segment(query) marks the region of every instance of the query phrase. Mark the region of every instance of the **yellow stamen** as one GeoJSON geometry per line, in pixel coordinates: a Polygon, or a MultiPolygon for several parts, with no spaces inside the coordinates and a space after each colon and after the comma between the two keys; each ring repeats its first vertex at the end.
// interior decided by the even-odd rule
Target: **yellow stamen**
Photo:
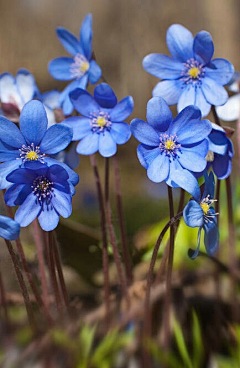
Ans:
{"type": "Polygon", "coordinates": [[[89,62],[86,61],[85,63],[83,60],[79,67],[79,70],[82,72],[87,72],[89,68],[89,62]]]}
{"type": "Polygon", "coordinates": [[[36,152],[35,151],[31,151],[27,153],[25,157],[26,157],[27,160],[33,161],[38,159],[38,156],[36,152]]]}
{"type": "Polygon", "coordinates": [[[193,67],[188,70],[188,74],[193,78],[195,79],[198,78],[198,77],[200,73],[200,72],[199,68],[195,67],[193,67]]]}
{"type": "Polygon", "coordinates": [[[104,117],[102,116],[98,116],[96,122],[97,125],[101,127],[107,126],[106,125],[107,123],[104,117]]]}
{"type": "Polygon", "coordinates": [[[200,204],[201,209],[202,208],[204,215],[207,215],[208,211],[209,213],[209,208],[210,208],[208,204],[207,203],[204,203],[200,204]]]}
{"type": "Polygon", "coordinates": [[[169,150],[174,150],[175,148],[175,142],[171,140],[167,140],[164,144],[166,149],[169,150]]]}

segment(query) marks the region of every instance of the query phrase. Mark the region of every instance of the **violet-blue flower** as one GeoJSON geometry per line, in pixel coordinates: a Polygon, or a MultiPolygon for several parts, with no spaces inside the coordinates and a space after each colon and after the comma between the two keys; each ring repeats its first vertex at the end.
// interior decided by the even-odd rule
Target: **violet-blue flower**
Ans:
{"type": "Polygon", "coordinates": [[[20,231],[20,227],[19,223],[12,219],[8,217],[0,215],[0,237],[11,241],[17,239],[19,236],[20,231]]]}
{"type": "Polygon", "coordinates": [[[223,105],[228,100],[228,95],[223,86],[227,84],[232,78],[234,71],[232,64],[226,60],[221,58],[213,59],[214,47],[211,35],[205,31],[199,32],[194,38],[191,32],[180,24],[174,24],[168,28],[166,39],[169,51],[172,57],[161,54],[151,54],[146,56],[143,61],[143,66],[147,72],[163,80],[154,87],[153,96],[159,96],[164,98],[169,105],[177,104],[178,112],[189,105],[194,105],[198,106],[204,117],[209,113],[211,105],[223,105]]]}
{"type": "Polygon", "coordinates": [[[51,165],[50,167],[40,162],[36,162],[32,163],[28,162],[25,166],[14,171],[7,176],[7,180],[14,184],[5,192],[5,201],[8,206],[14,206],[19,205],[15,215],[15,220],[23,227],[28,226],[37,216],[41,227],[46,231],[52,231],[58,224],[60,215],[65,218],[69,217],[72,211],[71,201],[72,197],[71,183],[67,172],[61,165],[51,165]]]}
{"type": "Polygon", "coordinates": [[[199,227],[198,236],[198,243],[195,252],[190,255],[192,259],[196,258],[199,252],[201,232],[203,228],[204,232],[204,242],[207,253],[211,255],[215,252],[218,246],[219,240],[219,232],[216,219],[217,214],[212,206],[211,206],[214,202],[214,189],[215,185],[213,173],[211,171],[209,175],[205,174],[205,184],[204,191],[202,197],[198,196],[194,200],[190,200],[184,209],[183,213],[183,217],[186,224],[190,227],[199,227]]]}
{"type": "MultiPolygon", "coordinates": [[[[58,162],[47,155],[55,154],[66,148],[71,141],[72,137],[72,130],[68,127],[58,124],[56,124],[47,129],[48,123],[46,112],[43,105],[40,101],[34,100],[23,106],[19,122],[20,130],[15,124],[4,117],[0,117],[0,161],[3,162],[0,166],[0,189],[5,189],[11,184],[6,180],[6,176],[14,170],[18,168],[24,163],[28,161],[38,161],[46,163],[50,165],[58,162]]],[[[78,176],[74,172],[63,163],[59,163],[66,169],[74,185],[78,182],[78,176]]]]}
{"type": "Polygon", "coordinates": [[[73,111],[73,107],[69,98],[69,93],[77,88],[86,88],[88,81],[92,84],[97,83],[101,76],[101,69],[92,57],[92,15],[88,13],[83,22],[80,31],[80,36],[79,40],[71,33],[67,30],[61,27],[57,28],[57,35],[64,48],[74,57],[62,57],[52,60],[49,64],[49,73],[56,79],[65,81],[74,80],[63,91],[60,96],[60,101],[65,115],[69,115],[73,111]]]}
{"type": "Polygon", "coordinates": [[[104,157],[111,157],[117,152],[117,144],[125,144],[131,137],[130,125],[123,121],[132,113],[133,107],[133,100],[131,96],[127,96],[118,103],[115,94],[109,85],[105,83],[101,83],[94,89],[94,98],[86,91],[82,89],[77,89],[69,94],[74,107],[83,117],[76,116],[66,119],[62,124],[71,127],[73,131],[73,141],[80,141],[78,144],[76,149],[79,154],[85,155],[89,155],[98,151],[104,157]]]}
{"type": "Polygon", "coordinates": [[[208,143],[207,138],[211,130],[211,123],[207,120],[201,120],[201,111],[195,106],[189,106],[182,110],[174,120],[170,109],[164,99],[158,97],[154,97],[148,101],[147,108],[147,122],[139,119],[134,119],[131,123],[131,131],[135,138],[141,143],[138,147],[137,152],[139,160],[142,166],[147,169],[148,178],[152,181],[158,183],[164,180],[170,187],[180,187],[191,193],[194,197],[200,193],[198,184],[196,179],[190,171],[196,172],[200,172],[205,169],[206,165],[205,157],[208,151],[208,143]]]}

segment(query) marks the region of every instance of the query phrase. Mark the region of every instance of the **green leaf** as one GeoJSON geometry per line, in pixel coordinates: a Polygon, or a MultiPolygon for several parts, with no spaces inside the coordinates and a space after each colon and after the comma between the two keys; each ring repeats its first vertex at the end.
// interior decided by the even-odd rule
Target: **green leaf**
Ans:
{"type": "Polygon", "coordinates": [[[193,365],[191,361],[191,359],[187,350],[186,344],[184,339],[183,332],[182,332],[180,324],[178,323],[176,319],[173,320],[173,325],[174,333],[175,337],[179,352],[181,356],[183,361],[186,365],[189,368],[195,368],[197,367],[193,367],[193,365]]]}

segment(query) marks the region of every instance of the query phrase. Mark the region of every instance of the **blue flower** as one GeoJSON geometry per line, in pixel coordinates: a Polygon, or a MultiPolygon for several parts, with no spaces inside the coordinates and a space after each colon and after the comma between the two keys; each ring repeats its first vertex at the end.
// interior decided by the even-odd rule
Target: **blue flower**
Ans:
{"type": "MultiPolygon", "coordinates": [[[[23,107],[26,103],[33,99],[37,99],[42,102],[46,111],[48,119],[48,127],[49,127],[57,122],[54,111],[56,109],[60,109],[59,96],[60,92],[56,90],[46,92],[41,94],[36,84],[34,76],[26,69],[20,69],[17,74],[15,79],[12,74],[8,73],[4,73],[0,75],[0,95],[2,115],[14,122],[19,122],[19,117],[23,107]]],[[[65,118],[63,116],[62,120],[65,118]]]]}
{"type": "Polygon", "coordinates": [[[37,217],[43,230],[48,231],[55,229],[59,221],[59,215],[65,218],[70,217],[72,210],[71,204],[72,196],[71,183],[67,172],[61,165],[53,165],[49,167],[46,165],[39,162],[30,163],[28,162],[25,167],[15,170],[7,176],[7,180],[12,183],[15,183],[5,192],[5,201],[8,206],[14,206],[19,205],[15,215],[15,220],[23,227],[27,226],[37,217]]]}
{"type": "Polygon", "coordinates": [[[240,73],[236,72],[235,72],[233,77],[231,81],[229,82],[228,89],[232,92],[238,93],[232,96],[231,96],[225,104],[216,108],[217,115],[218,115],[220,119],[227,121],[229,121],[238,120],[240,115],[240,73]]]}
{"type": "Polygon", "coordinates": [[[60,101],[65,115],[69,115],[73,111],[73,107],[69,98],[69,93],[77,88],[86,88],[88,81],[92,84],[97,83],[101,76],[101,70],[96,61],[92,59],[92,15],[88,13],[83,22],[80,31],[80,38],[79,40],[71,33],[67,30],[61,27],[57,28],[57,35],[64,48],[74,57],[62,57],[52,60],[49,64],[49,73],[56,79],[66,81],[75,79],[61,92],[60,101]]]}
{"type": "Polygon", "coordinates": [[[105,83],[101,83],[94,89],[94,98],[86,91],[82,89],[77,89],[69,94],[74,107],[83,117],[76,116],[66,119],[62,124],[71,127],[73,131],[73,141],[77,141],[82,140],[78,144],[76,149],[79,154],[85,155],[89,155],[98,151],[104,157],[111,157],[117,152],[117,144],[125,144],[130,138],[131,134],[129,125],[124,120],[132,113],[133,107],[133,100],[131,96],[126,97],[118,103],[115,95],[110,86],[105,83]]]}
{"type": "Polygon", "coordinates": [[[230,174],[232,170],[232,160],[234,155],[234,151],[232,142],[227,136],[225,130],[216,124],[212,123],[212,130],[208,137],[209,145],[209,152],[207,156],[207,162],[208,160],[207,169],[211,167],[218,179],[226,179],[230,174]]]}
{"type": "Polygon", "coordinates": [[[190,227],[199,227],[198,236],[198,243],[196,251],[191,255],[192,259],[196,258],[199,252],[201,232],[202,228],[205,234],[204,237],[204,242],[206,250],[209,255],[212,255],[217,249],[219,241],[219,232],[216,219],[216,215],[214,208],[211,206],[214,201],[214,186],[215,186],[213,173],[211,171],[209,175],[205,175],[205,184],[204,191],[202,197],[195,197],[196,200],[192,200],[188,203],[184,209],[183,213],[183,217],[186,224],[190,227]]]}
{"type": "Polygon", "coordinates": [[[20,224],[8,217],[0,215],[0,237],[11,241],[16,239],[19,237],[20,229],[20,224]]]}
{"type": "MultiPolygon", "coordinates": [[[[45,109],[40,101],[33,100],[27,103],[22,110],[19,122],[20,130],[15,124],[4,117],[0,117],[0,161],[5,163],[0,164],[0,189],[4,189],[8,187],[10,183],[6,180],[6,176],[14,170],[18,168],[24,163],[28,161],[37,161],[44,162],[50,165],[58,162],[47,155],[56,154],[68,146],[72,138],[72,132],[70,128],[59,124],[56,124],[47,129],[48,122],[45,109]]],[[[61,165],[66,169],[74,185],[78,182],[78,176],[72,170],[62,163],[61,165]]]]}
{"type": "Polygon", "coordinates": [[[206,165],[205,157],[208,151],[208,143],[207,138],[211,130],[211,123],[207,120],[201,120],[201,112],[196,106],[189,106],[182,110],[174,120],[170,109],[164,99],[157,97],[153,97],[147,104],[147,124],[144,120],[134,119],[131,123],[131,131],[135,138],[142,143],[138,147],[137,152],[139,160],[142,166],[147,169],[148,178],[152,181],[158,183],[164,180],[170,187],[181,187],[190,193],[194,196],[200,193],[198,184],[196,179],[190,171],[196,172],[200,172],[205,169],[206,165]]]}
{"type": "Polygon", "coordinates": [[[178,24],[174,24],[168,28],[166,39],[168,47],[172,57],[161,54],[151,54],[146,56],[143,61],[143,66],[147,72],[163,80],[154,87],[153,96],[159,96],[164,98],[169,105],[177,104],[178,112],[189,105],[196,105],[202,111],[202,116],[206,116],[209,113],[211,105],[223,105],[228,100],[228,95],[226,91],[222,86],[227,84],[231,79],[234,73],[234,69],[231,63],[224,59],[217,59],[211,60],[214,52],[214,46],[211,36],[208,32],[204,31],[199,32],[194,38],[190,31],[178,24]]]}

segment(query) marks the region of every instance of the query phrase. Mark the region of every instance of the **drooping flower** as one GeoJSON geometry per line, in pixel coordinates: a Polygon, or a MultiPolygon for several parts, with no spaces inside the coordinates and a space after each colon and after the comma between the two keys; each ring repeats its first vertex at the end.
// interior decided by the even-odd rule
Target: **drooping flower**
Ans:
{"type": "Polygon", "coordinates": [[[8,206],[19,206],[15,215],[15,220],[23,227],[27,226],[37,217],[40,224],[43,230],[48,231],[55,229],[59,221],[59,215],[65,218],[70,217],[72,210],[71,202],[73,193],[72,194],[71,183],[67,172],[61,165],[51,165],[50,167],[40,162],[27,162],[24,167],[15,170],[7,176],[7,180],[14,184],[5,192],[5,201],[8,206]]]}
{"type": "Polygon", "coordinates": [[[214,189],[215,185],[213,173],[211,171],[208,177],[207,173],[205,176],[205,184],[204,191],[202,197],[198,196],[194,200],[190,200],[184,209],[183,213],[183,217],[186,224],[190,227],[199,227],[198,236],[198,241],[197,248],[193,254],[190,255],[192,259],[196,258],[199,252],[201,232],[203,228],[204,232],[204,242],[207,253],[211,255],[217,250],[219,242],[219,232],[216,219],[217,214],[212,206],[214,202],[214,189]]]}
{"type": "Polygon", "coordinates": [[[194,196],[200,193],[198,184],[196,179],[190,171],[195,172],[200,172],[205,169],[206,165],[205,157],[208,151],[208,143],[207,138],[211,130],[211,123],[207,120],[201,120],[201,111],[195,106],[189,106],[180,112],[174,120],[170,109],[164,99],[158,97],[154,97],[147,103],[147,122],[139,119],[134,119],[131,123],[131,131],[135,138],[141,143],[138,147],[137,152],[139,160],[142,166],[147,169],[147,175],[150,180],[157,183],[164,181],[171,187],[181,187],[190,193],[194,196]]]}
{"type": "Polygon", "coordinates": [[[73,111],[73,107],[69,97],[70,92],[77,88],[86,88],[88,81],[92,84],[97,83],[101,76],[101,69],[92,57],[92,15],[88,13],[83,22],[80,31],[80,38],[79,40],[71,33],[67,30],[61,27],[57,28],[57,35],[59,40],[65,48],[73,57],[62,57],[52,60],[49,64],[49,73],[56,79],[65,81],[74,80],[63,91],[60,96],[60,102],[65,115],[69,115],[73,111]]]}
{"type": "Polygon", "coordinates": [[[8,217],[0,215],[0,237],[11,241],[17,239],[19,236],[20,231],[20,227],[19,223],[8,217]]]}
{"type": "Polygon", "coordinates": [[[14,122],[19,122],[20,114],[24,105],[31,100],[34,99],[40,100],[43,104],[47,114],[49,127],[56,123],[56,119],[54,111],[56,109],[60,109],[59,96],[59,91],[55,90],[46,92],[41,94],[36,84],[34,76],[26,69],[20,69],[17,74],[15,79],[12,74],[8,73],[4,73],[0,75],[0,95],[2,115],[14,122]]]}
{"type": "Polygon", "coordinates": [[[220,119],[227,121],[231,121],[239,119],[240,113],[240,73],[235,72],[233,77],[231,81],[231,83],[229,83],[228,89],[233,92],[236,92],[236,94],[230,97],[226,103],[222,106],[220,106],[216,108],[217,114],[218,115],[220,119]]]}
{"type": "MultiPolygon", "coordinates": [[[[19,121],[20,130],[15,124],[4,117],[0,117],[0,161],[3,162],[0,166],[0,189],[5,189],[11,184],[6,180],[6,176],[14,170],[18,168],[24,163],[28,161],[39,161],[51,165],[59,162],[46,155],[55,154],[66,148],[71,141],[72,137],[72,132],[70,128],[59,124],[56,124],[47,129],[48,122],[46,112],[41,101],[34,100],[27,103],[22,110],[19,121]]],[[[64,163],[60,163],[68,172],[70,178],[74,186],[78,181],[78,176],[69,168],[64,163]]]]}
{"type": "Polygon", "coordinates": [[[104,157],[111,157],[117,152],[117,144],[125,144],[130,138],[131,134],[129,125],[124,120],[132,113],[133,107],[133,100],[131,96],[126,97],[118,103],[115,95],[110,86],[105,83],[101,83],[94,89],[94,98],[86,91],[82,89],[77,89],[70,93],[70,98],[74,107],[83,117],[76,116],[66,119],[62,124],[71,127],[73,131],[73,141],[77,141],[82,140],[78,144],[76,149],[79,154],[85,155],[89,155],[98,151],[104,157]]]}
{"type": "Polygon", "coordinates": [[[211,105],[223,105],[228,100],[228,95],[226,91],[222,86],[227,84],[231,79],[234,73],[234,69],[231,63],[224,59],[219,58],[212,60],[214,51],[214,47],[211,35],[205,31],[199,32],[194,39],[191,32],[181,25],[175,24],[168,28],[166,39],[169,50],[172,57],[161,54],[151,54],[146,56],[143,61],[143,66],[147,72],[163,80],[154,87],[153,96],[163,97],[169,105],[177,104],[178,112],[189,105],[195,105],[202,111],[202,116],[206,116],[209,113],[211,105]]]}

